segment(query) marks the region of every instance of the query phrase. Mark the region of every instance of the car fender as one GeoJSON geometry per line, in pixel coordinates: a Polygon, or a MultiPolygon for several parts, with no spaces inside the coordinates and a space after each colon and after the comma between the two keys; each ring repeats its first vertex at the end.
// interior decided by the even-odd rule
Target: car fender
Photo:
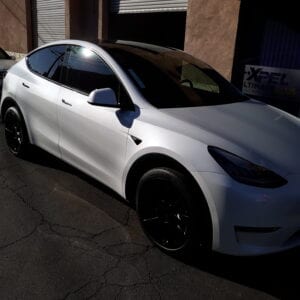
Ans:
{"type": "Polygon", "coordinates": [[[218,219],[217,210],[215,204],[203,177],[201,176],[201,172],[196,172],[191,163],[189,162],[181,156],[174,152],[169,149],[164,148],[160,147],[148,147],[150,148],[145,148],[138,151],[128,160],[123,172],[122,181],[122,195],[126,198],[126,185],[127,177],[129,173],[135,162],[150,154],[160,154],[168,157],[174,160],[182,166],[193,178],[198,185],[202,192],[205,198],[206,202],[208,206],[213,225],[213,229],[214,241],[218,241],[218,225],[218,219]]]}

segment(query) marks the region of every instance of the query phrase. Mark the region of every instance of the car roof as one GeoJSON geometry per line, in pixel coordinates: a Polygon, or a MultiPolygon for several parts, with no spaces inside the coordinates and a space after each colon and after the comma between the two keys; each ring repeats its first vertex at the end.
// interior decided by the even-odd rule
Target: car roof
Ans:
{"type": "Polygon", "coordinates": [[[30,54],[34,52],[39,49],[47,47],[54,45],[70,44],[83,46],[86,47],[93,47],[97,46],[101,48],[110,47],[114,46],[112,47],[123,49],[127,49],[138,48],[138,49],[153,53],[161,53],[169,51],[182,51],[180,50],[175,48],[169,47],[165,47],[152,44],[145,43],[133,41],[121,40],[102,40],[92,41],[92,42],[80,40],[67,39],[65,40],[59,40],[49,43],[43,45],[35,49],[29,53],[27,54],[30,54]]]}
{"type": "Polygon", "coordinates": [[[41,49],[52,46],[59,45],[75,45],[85,47],[89,49],[94,50],[101,55],[101,56],[107,63],[108,61],[110,65],[115,71],[117,70],[120,77],[126,84],[127,89],[131,97],[133,97],[139,108],[153,108],[153,106],[147,102],[141,94],[133,83],[129,80],[124,72],[117,62],[114,60],[108,50],[108,48],[117,48],[131,52],[137,53],[142,56],[153,56],[153,54],[168,52],[174,52],[176,49],[143,43],[138,42],[118,40],[119,41],[100,41],[90,42],[79,40],[72,40],[58,40],[54,42],[48,43],[40,47],[35,49],[26,55],[28,57],[35,52],[41,49]]]}
{"type": "Polygon", "coordinates": [[[145,43],[133,41],[123,40],[117,40],[113,41],[101,41],[97,43],[100,47],[103,46],[113,45],[116,47],[125,49],[126,48],[137,48],[154,53],[160,53],[172,50],[180,51],[181,50],[172,47],[168,47],[160,46],[152,44],[145,43]]]}

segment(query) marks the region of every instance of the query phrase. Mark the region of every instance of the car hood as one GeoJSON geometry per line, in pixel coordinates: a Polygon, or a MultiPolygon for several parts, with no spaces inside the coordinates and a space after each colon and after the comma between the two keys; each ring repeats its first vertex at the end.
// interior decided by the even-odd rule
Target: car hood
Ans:
{"type": "Polygon", "coordinates": [[[16,62],[15,60],[5,59],[0,59],[0,71],[3,70],[8,70],[11,66],[15,64],[16,62]]]}
{"type": "Polygon", "coordinates": [[[180,108],[164,109],[160,111],[167,117],[169,124],[172,124],[172,130],[203,142],[208,145],[216,146],[225,149],[253,162],[269,168],[275,171],[277,170],[283,175],[300,172],[300,120],[293,116],[280,110],[258,101],[252,100],[230,104],[202,107],[180,108]],[[175,122],[170,122],[170,117],[175,122]]]}

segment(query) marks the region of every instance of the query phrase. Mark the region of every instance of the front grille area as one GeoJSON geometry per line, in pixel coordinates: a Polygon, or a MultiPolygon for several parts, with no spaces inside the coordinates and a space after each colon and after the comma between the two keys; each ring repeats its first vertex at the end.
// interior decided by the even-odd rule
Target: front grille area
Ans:
{"type": "Polygon", "coordinates": [[[235,226],[235,229],[236,241],[241,244],[245,245],[249,245],[257,247],[275,247],[279,245],[281,243],[282,239],[280,236],[280,227],[253,227],[235,226]]]}
{"type": "Polygon", "coordinates": [[[293,245],[295,245],[299,244],[300,246],[300,230],[296,231],[285,243],[286,246],[293,245]]]}
{"type": "Polygon", "coordinates": [[[235,226],[235,230],[240,232],[257,233],[269,233],[277,231],[281,228],[279,227],[249,227],[239,226],[235,226]]]}

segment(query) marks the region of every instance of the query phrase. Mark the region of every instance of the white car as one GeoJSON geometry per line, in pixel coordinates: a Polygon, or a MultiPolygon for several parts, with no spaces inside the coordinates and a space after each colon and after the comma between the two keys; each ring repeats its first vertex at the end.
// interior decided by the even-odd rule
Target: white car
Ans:
{"type": "Polygon", "coordinates": [[[4,80],[1,108],[1,115],[4,121],[6,141],[11,152],[18,156],[26,155],[29,144],[37,145],[100,181],[136,205],[138,215],[145,233],[158,247],[171,254],[180,255],[194,248],[206,248],[233,255],[257,255],[280,251],[300,245],[300,122],[296,117],[263,103],[247,98],[210,67],[190,55],[178,50],[133,42],[123,42],[95,44],[73,40],[64,40],[46,45],[33,51],[9,70],[4,80]]]}

